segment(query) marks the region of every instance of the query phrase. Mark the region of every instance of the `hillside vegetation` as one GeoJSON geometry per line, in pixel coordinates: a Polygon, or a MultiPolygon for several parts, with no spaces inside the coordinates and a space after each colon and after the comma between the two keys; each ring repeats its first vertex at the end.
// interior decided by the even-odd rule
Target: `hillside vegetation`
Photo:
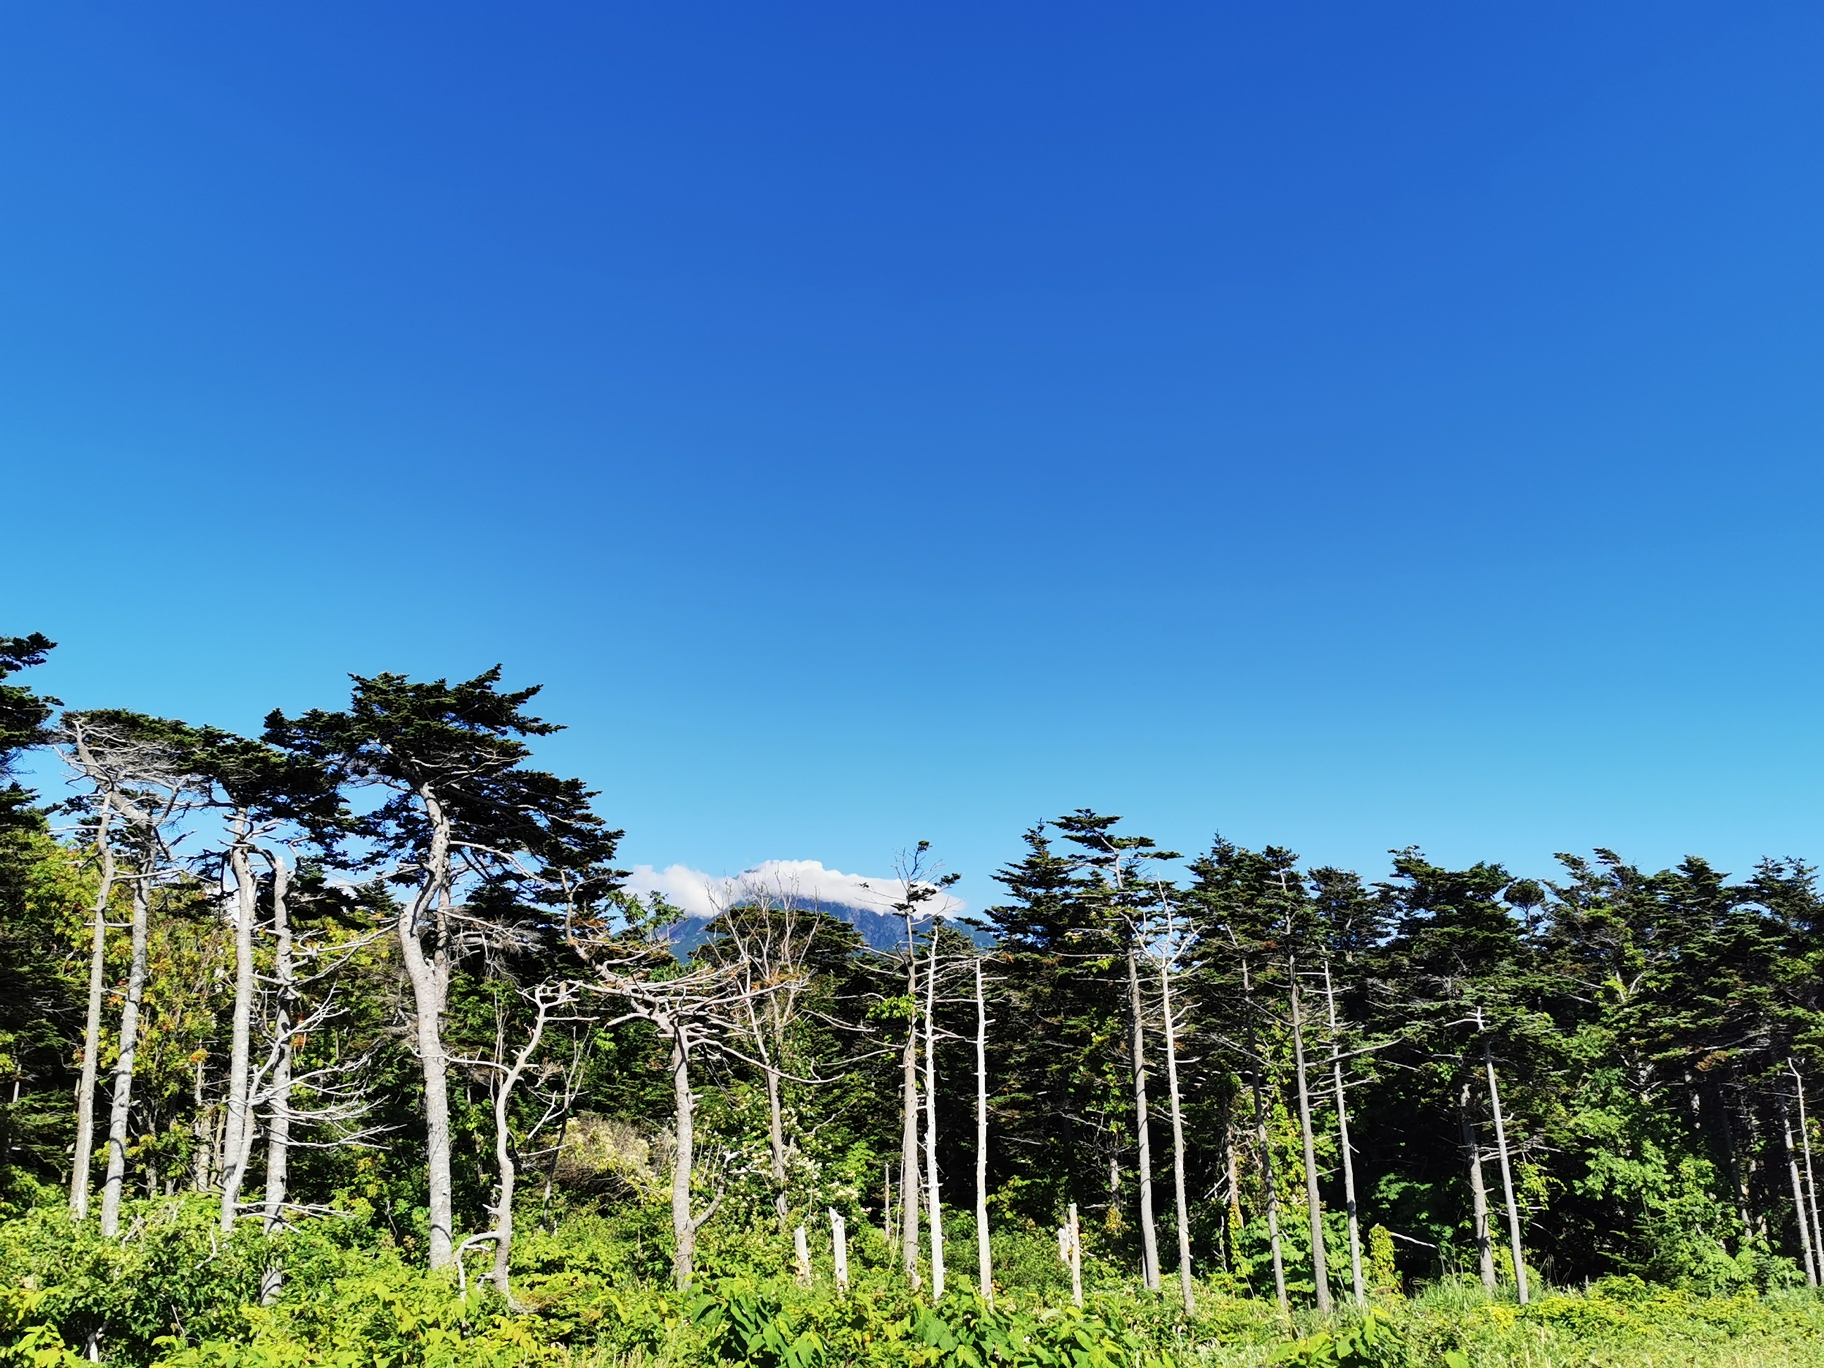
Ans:
{"type": "Polygon", "coordinates": [[[928,915],[950,880],[924,842],[907,846],[881,899],[905,938],[882,950],[793,887],[730,881],[700,939],[675,948],[676,907],[627,893],[614,863],[620,838],[583,784],[535,768],[532,744],[554,729],[494,672],[463,682],[357,677],[346,707],[270,716],[259,738],[121,709],[62,709],[24,685],[50,642],[0,638],[0,759],[41,751],[64,765],[63,792],[0,791],[0,1361],[385,1365],[547,1362],[861,1364],[1773,1364],[1821,1362],[1817,1121],[1824,912],[1809,865],[1776,858],[1737,878],[1696,859],[1653,873],[1600,849],[1535,882],[1488,863],[1450,869],[1409,848],[1372,878],[1220,839],[1188,859],[1088,808],[1035,824],[998,878],[1004,895],[967,928],[928,915]]]}

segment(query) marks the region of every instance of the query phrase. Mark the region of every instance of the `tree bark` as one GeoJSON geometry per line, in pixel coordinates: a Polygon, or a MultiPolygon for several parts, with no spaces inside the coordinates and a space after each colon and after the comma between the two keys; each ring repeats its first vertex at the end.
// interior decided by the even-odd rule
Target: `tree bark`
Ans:
{"type": "Polygon", "coordinates": [[[775,1190],[775,1210],[782,1230],[787,1223],[789,1206],[786,1190],[787,1173],[783,1129],[780,1072],[769,1058],[764,1066],[769,1112],[769,1135],[772,1182],[775,1190]]]}
{"type": "Polygon", "coordinates": [[[1468,1171],[1472,1197],[1472,1214],[1477,1245],[1480,1277],[1486,1292],[1492,1294],[1497,1286],[1492,1252],[1492,1239],[1480,1147],[1471,1110],[1471,1087],[1466,1081],[1462,1086],[1459,1103],[1461,1132],[1468,1161],[1468,1171]]]}
{"type": "Polygon", "coordinates": [[[1259,1144],[1271,1254],[1278,1307],[1282,1313],[1289,1313],[1289,1307],[1279,1222],[1279,1206],[1267,1114],[1264,1103],[1261,1078],[1262,1062],[1258,1054],[1251,997],[1251,978],[1246,961],[1242,964],[1245,1007],[1248,1023],[1248,1051],[1250,1058],[1251,1084],[1256,1120],[1257,1139],[1259,1144]]]}
{"type": "Polygon", "coordinates": [[[450,825],[440,803],[427,784],[418,790],[432,827],[426,882],[402,913],[397,927],[402,956],[414,998],[414,1041],[420,1061],[425,1097],[427,1193],[429,1224],[428,1263],[433,1270],[449,1267],[453,1259],[453,1194],[450,1159],[451,1135],[447,1075],[448,1063],[441,1036],[441,1019],[446,1007],[449,970],[448,940],[450,825]],[[433,946],[427,955],[420,924],[429,914],[433,946]]]}
{"type": "Polygon", "coordinates": [[[938,1162],[937,1091],[934,1012],[937,975],[938,927],[934,918],[931,930],[930,958],[927,965],[924,1052],[925,1058],[926,1174],[932,1295],[934,1301],[942,1299],[945,1289],[944,1237],[938,1162]]]}
{"type": "Polygon", "coordinates": [[[1324,963],[1325,996],[1332,1049],[1331,1058],[1345,1196],[1353,1293],[1358,1306],[1365,1304],[1365,1285],[1361,1253],[1358,1213],[1348,1121],[1340,1037],[1335,1007],[1335,997],[1329,962],[1324,963]]]}
{"type": "Polygon", "coordinates": [[[266,1234],[276,1234],[281,1224],[287,1191],[294,1046],[292,1037],[296,987],[293,944],[287,906],[289,871],[281,859],[271,858],[273,873],[273,927],[275,938],[275,1030],[278,1042],[267,1131],[268,1141],[263,1216],[266,1234]]]}
{"type": "Polygon", "coordinates": [[[675,1139],[671,1206],[674,1231],[674,1281],[680,1290],[687,1289],[694,1271],[694,1252],[697,1224],[691,1217],[691,1179],[694,1160],[694,1100],[691,1090],[688,1068],[689,1052],[684,1023],[670,1023],[675,1115],[675,1139]]]}
{"type": "Polygon", "coordinates": [[[976,1119],[975,1198],[978,1269],[978,1286],[985,1304],[993,1309],[993,1284],[988,1205],[988,1120],[985,1048],[987,1023],[980,954],[974,958],[974,983],[977,1014],[976,1055],[976,1119]]]}
{"type": "Polygon", "coordinates": [[[1143,1281],[1148,1291],[1157,1292],[1160,1286],[1158,1251],[1153,1205],[1149,1125],[1144,1050],[1144,1030],[1142,1004],[1135,950],[1130,946],[1126,956],[1130,990],[1131,1051],[1135,1098],[1139,1211],[1142,1237],[1143,1281]]]}
{"type": "Polygon", "coordinates": [[[489,1277],[510,1308],[514,1305],[510,1285],[510,1259],[514,1230],[513,1204],[517,1180],[517,1169],[511,1127],[510,1105],[513,1092],[542,1041],[551,1010],[542,994],[538,999],[536,1017],[526,1042],[500,1080],[494,1100],[495,1153],[497,1172],[497,1197],[493,1237],[495,1261],[489,1277]]]}
{"type": "Polygon", "coordinates": [[[1068,1263],[1071,1276],[1073,1304],[1080,1309],[1083,1305],[1083,1296],[1081,1276],[1081,1243],[1077,1204],[1069,1203],[1067,1220],[1068,1242],[1068,1263]]]}
{"type": "Polygon", "coordinates": [[[1512,1176],[1504,1123],[1491,1047],[1484,1039],[1484,1059],[1506,1206],[1512,1258],[1514,1264],[1518,1302],[1523,1306],[1529,1303],[1529,1289],[1523,1254],[1520,1219],[1512,1176]]]}
{"type": "Polygon", "coordinates": [[[918,1039],[916,953],[911,920],[908,915],[908,999],[912,1005],[902,1059],[902,1143],[900,1185],[902,1263],[910,1285],[915,1292],[920,1288],[919,1259],[918,1162],[918,1096],[916,1047],[918,1039]]]}
{"type": "Polygon", "coordinates": [[[847,1258],[846,1223],[843,1216],[832,1207],[829,1214],[831,1224],[834,1279],[839,1293],[847,1293],[849,1286],[849,1272],[847,1258]]]}
{"type": "Polygon", "coordinates": [[[133,884],[130,967],[125,1000],[122,1011],[119,1046],[111,1106],[106,1177],[100,1213],[100,1234],[111,1237],[117,1234],[126,1162],[125,1153],[138,1039],[140,1010],[146,981],[150,890],[150,869],[142,869],[133,884]]]}
{"type": "Polygon", "coordinates": [[[115,880],[115,864],[110,834],[113,803],[105,793],[97,820],[98,887],[94,908],[82,1065],[77,1092],[77,1121],[71,1181],[70,1208],[74,1219],[87,1219],[93,1162],[95,1096],[97,1091],[105,981],[105,955],[106,919],[115,880]]]}
{"type": "Polygon", "coordinates": [[[1179,1078],[1176,1063],[1176,1042],[1174,1012],[1172,1004],[1169,962],[1162,957],[1160,967],[1165,1049],[1173,1142],[1173,1164],[1180,1286],[1183,1309],[1188,1316],[1195,1313],[1185,1161],[1185,1147],[1179,1078]]]}
{"type": "Polygon", "coordinates": [[[1287,963],[1291,1016],[1291,1028],[1304,1160],[1316,1308],[1327,1315],[1333,1308],[1328,1278],[1321,1206],[1303,1040],[1303,1018],[1300,993],[1294,960],[1288,955],[1287,963]]]}
{"type": "Polygon", "coordinates": [[[194,1067],[193,1093],[194,1113],[192,1132],[195,1143],[193,1162],[193,1190],[200,1194],[209,1190],[213,1180],[212,1162],[215,1125],[214,1107],[206,1104],[205,1086],[206,1070],[206,1055],[199,1050],[194,1067]]]}
{"type": "Polygon", "coordinates": [[[1818,1287],[1818,1271],[1815,1260],[1803,1186],[1801,1179],[1797,1154],[1793,1144],[1790,1111],[1785,1099],[1781,1097],[1778,1101],[1787,1166],[1799,1230],[1804,1268],[1808,1287],[1818,1287]]]}
{"type": "Polygon", "coordinates": [[[1812,1230],[1812,1243],[1819,1265],[1820,1280],[1824,1282],[1824,1221],[1820,1221],[1817,1191],[1813,1169],[1811,1144],[1802,1078],[1795,1063],[1789,1058],[1788,1065],[1794,1076],[1798,1102],[1801,1144],[1804,1161],[1806,1185],[1812,1230]]]}
{"type": "Polygon", "coordinates": [[[1234,1234],[1243,1225],[1241,1212],[1238,1157],[1234,1137],[1232,1107],[1225,1107],[1224,1119],[1225,1178],[1227,1186],[1227,1203],[1228,1213],[1224,1229],[1225,1270],[1233,1271],[1233,1244],[1234,1234]]]}
{"type": "Polygon", "coordinates": [[[239,809],[233,820],[234,836],[228,859],[236,883],[234,901],[235,985],[232,1005],[230,1061],[226,1101],[227,1113],[225,1147],[228,1163],[223,1176],[219,1215],[220,1228],[224,1234],[233,1231],[246,1169],[245,1157],[251,1154],[248,1133],[253,1125],[250,1104],[251,1017],[255,986],[254,925],[257,915],[257,885],[252,873],[248,848],[251,820],[245,809],[239,809]]]}

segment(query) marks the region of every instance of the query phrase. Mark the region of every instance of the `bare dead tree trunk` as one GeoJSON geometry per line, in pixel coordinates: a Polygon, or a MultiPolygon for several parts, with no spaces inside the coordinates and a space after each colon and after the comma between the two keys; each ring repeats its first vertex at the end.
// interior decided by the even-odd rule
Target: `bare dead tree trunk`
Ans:
{"type": "Polygon", "coordinates": [[[105,1236],[117,1236],[126,1162],[126,1145],[139,1030],[139,1019],[147,973],[151,857],[133,882],[130,969],[121,1020],[118,1060],[114,1073],[106,1174],[100,1214],[100,1233],[105,1236]]]}
{"type": "Polygon", "coordinates": [[[206,1055],[199,1050],[195,1061],[193,1089],[194,1117],[192,1123],[192,1132],[195,1142],[193,1165],[193,1190],[201,1194],[208,1190],[213,1180],[212,1164],[215,1121],[213,1106],[206,1105],[205,1083],[206,1073],[206,1055]]]}
{"type": "Polygon", "coordinates": [[[1245,1006],[1248,1023],[1248,1052],[1250,1057],[1251,1083],[1262,1172],[1272,1262],[1278,1307],[1282,1313],[1289,1313],[1289,1307],[1279,1222],[1279,1205],[1267,1113],[1264,1103],[1261,1078],[1262,1063],[1257,1048],[1251,996],[1251,977],[1246,960],[1242,964],[1245,1006]]]}
{"type": "Polygon", "coordinates": [[[1176,1031],[1171,993],[1170,959],[1161,956],[1160,975],[1164,1028],[1164,1038],[1173,1141],[1173,1164],[1178,1246],[1179,1276],[1182,1304],[1186,1315],[1194,1314],[1195,1308],[1191,1254],[1185,1162],[1185,1147],[1181,1103],[1181,1092],[1176,1062],[1176,1031]]]}
{"type": "Polygon", "coordinates": [[[689,1050],[684,1025],[681,1021],[671,1024],[671,1061],[674,1087],[675,1135],[671,1208],[674,1230],[674,1281],[680,1290],[687,1288],[693,1275],[695,1241],[700,1222],[693,1219],[691,1205],[691,1180],[694,1161],[694,1101],[689,1078],[689,1050]]]}
{"type": "Polygon", "coordinates": [[[231,1233],[237,1217],[240,1194],[251,1149],[249,1132],[254,1125],[250,1103],[251,1018],[255,987],[254,926],[257,915],[257,887],[251,868],[248,845],[251,834],[251,816],[244,807],[234,814],[229,863],[235,882],[234,899],[235,986],[232,1005],[230,1062],[226,1100],[227,1113],[225,1147],[228,1160],[222,1183],[219,1218],[222,1233],[231,1233]]]}
{"type": "Polygon", "coordinates": [[[945,1289],[944,1237],[938,1164],[937,1087],[935,1041],[935,990],[937,978],[938,924],[933,918],[929,960],[927,965],[924,1052],[925,1058],[926,1174],[932,1291],[933,1301],[942,1299],[945,1289]]]}
{"type": "Polygon", "coordinates": [[[1813,1248],[1819,1263],[1820,1280],[1824,1282],[1824,1222],[1820,1221],[1817,1193],[1812,1161],[1812,1153],[1802,1077],[1794,1061],[1788,1058],[1788,1066],[1794,1076],[1799,1114],[1800,1134],[1811,1223],[1813,1248]]]}
{"type": "Polygon", "coordinates": [[[988,1206],[988,1117],[985,1043],[987,1023],[981,961],[979,954],[974,958],[974,984],[977,1015],[976,1054],[976,1120],[975,1199],[978,1266],[978,1286],[986,1306],[993,1308],[993,1283],[988,1206]]]}
{"type": "Polygon", "coordinates": [[[1785,1098],[1781,1097],[1778,1101],[1788,1172],[1799,1230],[1804,1268],[1808,1287],[1817,1287],[1819,1281],[1798,1158],[1793,1142],[1790,1110],[1785,1098]]]}
{"type": "MultiPolygon", "coordinates": [[[[536,1017],[524,1043],[497,1084],[494,1101],[495,1151],[498,1196],[494,1211],[494,1263],[489,1277],[509,1307],[514,1306],[510,1283],[510,1258],[514,1233],[513,1203],[516,1190],[517,1169],[511,1125],[511,1102],[515,1090],[540,1046],[555,1009],[568,1005],[575,993],[563,985],[550,988],[542,984],[532,993],[536,1017]]],[[[688,1174],[685,1193],[688,1201],[688,1174]]]]}
{"type": "Polygon", "coordinates": [[[846,1294],[849,1288],[849,1272],[847,1256],[846,1222],[841,1214],[832,1207],[829,1211],[832,1235],[833,1268],[836,1285],[839,1293],[846,1294]]]}
{"type": "MultiPolygon", "coordinates": [[[[293,1002],[296,992],[292,937],[287,908],[289,870],[280,858],[267,856],[273,872],[273,927],[275,938],[274,970],[275,986],[274,1015],[275,1047],[267,1128],[267,1155],[262,1216],[264,1233],[270,1238],[281,1231],[287,1189],[291,1120],[293,1057],[293,1002]]],[[[282,1289],[284,1272],[275,1255],[262,1278],[262,1304],[272,1304],[282,1289]]]]}
{"type": "Polygon", "coordinates": [[[287,1190],[292,1096],[294,1001],[296,994],[296,973],[287,901],[289,872],[283,861],[273,856],[273,928],[275,936],[275,1031],[278,1042],[267,1131],[268,1139],[263,1218],[266,1234],[275,1234],[280,1227],[287,1190]]]}
{"type": "Polygon", "coordinates": [[[1081,1276],[1081,1243],[1077,1204],[1069,1203],[1067,1221],[1068,1243],[1068,1262],[1071,1276],[1073,1304],[1080,1309],[1083,1305],[1083,1296],[1081,1276]]]}
{"type": "Polygon", "coordinates": [[[1134,1079],[1140,1224],[1142,1233],[1143,1281],[1148,1291],[1158,1292],[1160,1284],[1156,1227],[1154,1222],[1149,1126],[1144,1049],[1144,1021],[1135,950],[1130,946],[1127,955],[1130,998],[1132,1074],[1134,1079]]]}
{"type": "Polygon", "coordinates": [[[93,1162],[95,1096],[97,1091],[105,981],[105,955],[106,919],[115,881],[115,863],[110,834],[113,806],[111,797],[104,794],[97,822],[98,885],[94,909],[81,1075],[77,1092],[77,1124],[73,1156],[70,1199],[71,1214],[76,1220],[87,1219],[93,1162]]]}
{"type": "Polygon", "coordinates": [[[1326,1003],[1331,1042],[1331,1060],[1344,1184],[1353,1292],[1358,1306],[1365,1304],[1365,1285],[1361,1254],[1357,1201],[1349,1130],[1340,1036],[1335,1005],[1335,994],[1328,959],[1323,966],[1326,1003]]]}
{"type": "Polygon", "coordinates": [[[441,1035],[441,1020],[446,1007],[449,973],[449,889],[450,821],[427,784],[419,789],[432,829],[426,881],[398,920],[398,938],[414,1001],[414,1039],[424,1081],[429,1234],[428,1263],[433,1270],[449,1267],[453,1259],[453,1194],[450,1160],[451,1134],[448,1089],[448,1062],[441,1035]],[[427,914],[432,917],[433,948],[427,956],[420,924],[427,914]]]}
{"type": "Polygon", "coordinates": [[[913,1015],[909,1018],[902,1060],[902,1106],[903,1116],[900,1185],[902,1263],[913,1291],[919,1290],[918,1129],[917,1041],[918,1037],[916,952],[911,919],[908,914],[908,999],[913,1005],[913,1015]]]}
{"type": "Polygon", "coordinates": [[[1524,1262],[1519,1214],[1512,1176],[1504,1123],[1491,1047],[1485,1038],[1484,1045],[1484,1060],[1506,1205],[1512,1258],[1514,1264],[1518,1302],[1524,1306],[1529,1302],[1528,1278],[1524,1262]]]}
{"type": "Polygon", "coordinates": [[[1481,1152],[1471,1108],[1471,1086],[1467,1081],[1462,1086],[1459,1102],[1460,1126],[1468,1164],[1468,1173],[1472,1198],[1472,1216],[1477,1247],[1480,1277],[1486,1291],[1492,1295],[1496,1286],[1495,1268],[1492,1253],[1492,1240],[1481,1152]]]}
{"type": "Polygon", "coordinates": [[[1294,959],[1288,954],[1287,963],[1294,1062],[1303,1150],[1316,1304],[1320,1313],[1329,1314],[1333,1307],[1329,1288],[1321,1206],[1303,1039],[1302,999],[1294,959]]]}

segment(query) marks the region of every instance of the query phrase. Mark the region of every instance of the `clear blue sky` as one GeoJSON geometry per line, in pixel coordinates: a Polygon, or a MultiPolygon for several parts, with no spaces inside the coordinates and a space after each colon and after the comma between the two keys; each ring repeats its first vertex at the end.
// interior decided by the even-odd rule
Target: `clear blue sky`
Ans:
{"type": "Polygon", "coordinates": [[[1695,850],[1739,871],[1760,854],[1823,855],[1819,447],[1824,423],[1824,10],[1796,5],[106,4],[13,5],[0,20],[0,458],[6,470],[0,632],[44,631],[63,643],[40,681],[75,705],[117,704],[250,729],[268,708],[338,703],[349,671],[461,676],[500,661],[570,728],[541,754],[599,787],[631,861],[730,872],[770,857],[882,872],[896,847],[930,837],[979,905],[1028,822],[1091,804],[1186,850],[1222,833],[1380,872],[1390,845],[1545,873],[1553,850],[1608,845],[1655,867],[1695,850]]]}

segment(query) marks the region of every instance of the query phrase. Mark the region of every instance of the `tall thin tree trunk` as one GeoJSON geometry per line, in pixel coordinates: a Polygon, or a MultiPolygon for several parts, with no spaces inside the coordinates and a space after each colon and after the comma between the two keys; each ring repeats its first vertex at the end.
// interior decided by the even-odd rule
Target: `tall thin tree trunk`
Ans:
{"type": "Polygon", "coordinates": [[[766,1084],[769,1113],[769,1136],[771,1176],[775,1193],[774,1204],[781,1231],[787,1226],[789,1206],[786,1188],[787,1176],[783,1126],[780,1071],[769,1058],[763,1068],[766,1084]]]}
{"type": "Polygon", "coordinates": [[[1472,1215],[1477,1246],[1480,1277],[1486,1291],[1492,1295],[1496,1287],[1496,1277],[1492,1251],[1492,1238],[1480,1147],[1471,1108],[1471,1086],[1467,1081],[1462,1086],[1459,1103],[1461,1132],[1468,1162],[1468,1171],[1472,1197],[1472,1215]]]}
{"type": "Polygon", "coordinates": [[[1173,1142],[1173,1168],[1178,1250],[1178,1267],[1182,1306],[1187,1315],[1195,1313],[1185,1160],[1185,1145],[1181,1103],[1181,1092],[1176,1061],[1176,1041],[1174,1011],[1172,1003],[1169,960],[1162,956],[1160,966],[1161,997],[1164,1029],[1164,1041],[1173,1142]]]}
{"type": "Polygon", "coordinates": [[[97,1093],[105,980],[105,953],[106,919],[115,880],[115,864],[110,832],[113,807],[111,796],[104,794],[97,822],[98,885],[94,909],[82,1064],[77,1093],[77,1122],[71,1182],[70,1205],[72,1216],[80,1221],[88,1215],[93,1162],[95,1097],[97,1093]]]}
{"type": "Polygon", "coordinates": [[[441,1019],[446,1007],[449,966],[448,959],[450,825],[440,803],[427,785],[419,790],[433,828],[427,882],[402,914],[397,928],[403,959],[414,998],[414,1038],[424,1080],[426,1139],[426,1168],[429,1229],[428,1263],[433,1270],[448,1267],[454,1259],[450,1113],[447,1076],[448,1063],[441,1036],[441,1019]],[[426,955],[419,923],[427,913],[434,917],[432,951],[426,955]]]}
{"type": "Polygon", "coordinates": [[[975,996],[977,1013],[976,1058],[976,1119],[975,1200],[979,1290],[986,1306],[993,1307],[993,1281],[988,1208],[988,1119],[985,1045],[987,1023],[981,961],[979,954],[973,960],[975,996]]]}
{"type": "Polygon", "coordinates": [[[194,1066],[193,1089],[194,1117],[192,1123],[192,1132],[195,1143],[193,1163],[193,1190],[199,1193],[207,1192],[213,1180],[212,1164],[215,1124],[214,1107],[206,1104],[205,1084],[207,1056],[199,1049],[194,1066]]]}
{"type": "Polygon", "coordinates": [[[1303,1016],[1296,967],[1292,957],[1288,956],[1287,962],[1295,1072],[1304,1160],[1315,1294],[1317,1309],[1326,1315],[1331,1311],[1332,1301],[1329,1286],[1319,1187],[1303,1040],[1303,1016]]]}
{"type": "Polygon", "coordinates": [[[1818,1287],[1819,1278],[1814,1253],[1803,1185],[1801,1179],[1797,1153],[1793,1144],[1790,1110],[1785,1098],[1781,1097],[1778,1104],[1790,1183],[1794,1200],[1807,1286],[1818,1287]]]}
{"type": "Polygon", "coordinates": [[[1365,1285],[1361,1253],[1358,1213],[1349,1130],[1340,1036],[1335,1006],[1335,997],[1329,962],[1326,958],[1323,966],[1326,1002],[1331,1041],[1331,1058],[1345,1196],[1353,1293],[1358,1305],[1365,1304],[1365,1285]]]}
{"type": "Polygon", "coordinates": [[[1150,1141],[1144,1049],[1144,1023],[1136,954],[1130,945],[1127,954],[1127,965],[1130,988],[1131,1052],[1135,1099],[1139,1209],[1142,1238],[1143,1282],[1148,1291],[1158,1292],[1160,1284],[1157,1240],[1153,1207],[1150,1141]]]}
{"type": "Polygon", "coordinates": [[[691,1210],[691,1178],[694,1159],[694,1099],[691,1091],[688,1068],[689,1049],[682,1022],[671,1025],[671,1061],[674,1087],[675,1141],[671,1206],[674,1231],[674,1281],[680,1290],[687,1288],[693,1275],[696,1227],[691,1210]]]}
{"type": "Polygon", "coordinates": [[[1235,1144],[1232,1108],[1225,1108],[1224,1124],[1225,1174],[1228,1213],[1224,1228],[1225,1271],[1233,1271],[1233,1241],[1235,1232],[1242,1227],[1238,1156],[1235,1144]]]}
{"type": "Polygon", "coordinates": [[[1721,1088],[1706,1076],[1704,1090],[1706,1102],[1713,1121],[1714,1133],[1724,1161],[1724,1167],[1742,1229],[1744,1243],[1753,1235],[1754,1227],[1748,1199],[1747,1187],[1742,1178],[1728,1105],[1721,1088]]]}
{"type": "MultiPolygon", "coordinates": [[[[287,1189],[294,1047],[292,1011],[295,994],[295,969],[287,906],[289,870],[278,857],[268,856],[273,872],[273,927],[275,935],[275,999],[274,1022],[276,1045],[267,1122],[267,1155],[262,1217],[264,1233],[270,1238],[281,1230],[287,1189]]],[[[268,1305],[277,1300],[283,1285],[285,1269],[275,1253],[270,1258],[262,1279],[261,1301],[268,1305]]],[[[251,1134],[243,1148],[251,1153],[251,1134]]]]}
{"type": "Polygon", "coordinates": [[[107,1237],[117,1235],[126,1161],[126,1145],[139,1030],[139,1018],[146,980],[151,858],[149,854],[133,885],[130,965],[126,995],[122,1011],[119,1046],[111,1106],[106,1175],[100,1214],[100,1232],[107,1237]]]}
{"type": "Polygon", "coordinates": [[[938,927],[934,918],[931,931],[930,957],[927,965],[924,1051],[925,1059],[926,1173],[932,1294],[934,1301],[942,1299],[945,1289],[944,1237],[938,1164],[937,1093],[935,1038],[935,987],[937,979],[938,927]]]}
{"type": "Polygon", "coordinates": [[[908,1023],[902,1061],[902,1142],[900,1188],[902,1261],[908,1281],[914,1292],[919,1289],[918,1126],[917,1043],[918,1039],[916,952],[911,920],[908,914],[908,999],[914,1006],[908,1023]]]}
{"type": "Polygon", "coordinates": [[[250,1069],[252,1005],[255,987],[254,926],[257,915],[257,886],[252,873],[247,843],[250,833],[250,815],[242,808],[234,817],[234,838],[228,859],[236,883],[234,902],[235,985],[232,1005],[230,1062],[226,1100],[227,1114],[225,1149],[229,1163],[223,1177],[219,1216],[222,1233],[230,1233],[236,1221],[246,1166],[243,1156],[251,1153],[247,1135],[254,1122],[250,1113],[250,1069]]]}
{"type": "Polygon", "coordinates": [[[1282,1313],[1290,1313],[1279,1222],[1279,1206],[1276,1179],[1272,1161],[1270,1130],[1263,1096],[1261,1074],[1263,1063],[1258,1053],[1251,998],[1251,980],[1248,965],[1243,961],[1244,996],[1248,1022],[1248,1049],[1251,1066],[1251,1085],[1255,1111],[1257,1136],[1260,1152],[1271,1255],[1278,1306],[1282,1313]]]}
{"type": "Polygon", "coordinates": [[[1820,1279],[1824,1282],[1824,1223],[1820,1218],[1813,1167],[1809,1127],[1802,1078],[1795,1063],[1789,1058],[1788,1065],[1795,1079],[1799,1112],[1800,1134],[1812,1228],[1812,1242],[1820,1267],[1820,1279]]]}
{"type": "Polygon", "coordinates": [[[294,1047],[293,1030],[296,984],[292,936],[288,918],[288,889],[289,871],[280,858],[273,858],[273,928],[275,936],[274,972],[275,982],[275,1030],[278,1042],[267,1130],[268,1140],[263,1215],[265,1233],[274,1235],[280,1228],[287,1191],[294,1047]]]}
{"type": "MultiPolygon", "coordinates": [[[[490,1278],[509,1307],[515,1306],[510,1284],[510,1259],[515,1230],[513,1205],[517,1183],[517,1164],[511,1126],[511,1097],[540,1045],[552,1013],[552,1001],[565,1001],[563,988],[557,989],[555,998],[547,998],[543,986],[535,989],[536,1017],[524,1044],[500,1078],[494,1101],[495,1150],[498,1200],[495,1208],[494,1261],[490,1278]]],[[[504,1061],[504,1020],[496,1055],[504,1061]]]]}
{"type": "Polygon", "coordinates": [[[1491,1047],[1485,1038],[1484,1045],[1484,1060],[1506,1206],[1511,1250],[1515,1273],[1517,1298],[1521,1306],[1529,1303],[1528,1279],[1524,1261],[1519,1213],[1512,1175],[1504,1123],[1491,1047]]]}

